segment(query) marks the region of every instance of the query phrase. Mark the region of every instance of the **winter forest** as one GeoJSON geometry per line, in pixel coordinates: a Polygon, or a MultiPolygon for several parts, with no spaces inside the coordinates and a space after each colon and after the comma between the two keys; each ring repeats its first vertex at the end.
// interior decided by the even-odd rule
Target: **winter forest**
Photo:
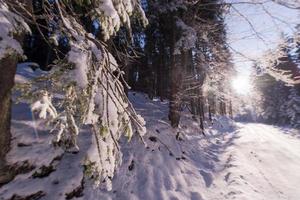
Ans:
{"type": "Polygon", "coordinates": [[[93,200],[300,200],[300,0],[0,0],[0,200],[62,200],[66,199],[93,200]]]}

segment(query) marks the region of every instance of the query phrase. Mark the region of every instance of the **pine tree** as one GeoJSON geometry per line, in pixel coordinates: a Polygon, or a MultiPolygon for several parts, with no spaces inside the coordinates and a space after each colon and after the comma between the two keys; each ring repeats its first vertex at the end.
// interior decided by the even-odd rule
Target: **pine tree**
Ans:
{"type": "MultiPolygon", "coordinates": [[[[120,137],[125,134],[129,141],[136,131],[141,140],[146,131],[144,120],[137,114],[127,98],[120,80],[123,74],[116,60],[106,46],[107,42],[120,30],[121,26],[126,27],[130,32],[130,17],[135,17],[141,24],[146,25],[147,21],[139,1],[113,1],[109,0],[103,1],[71,1],[67,0],[61,1],[55,0],[44,3],[38,8],[42,11],[37,12],[32,8],[22,6],[24,2],[0,1],[1,10],[0,17],[8,23],[4,27],[1,23],[1,45],[0,58],[4,59],[13,54],[13,60],[0,63],[7,64],[8,70],[2,74],[9,78],[8,83],[13,83],[16,66],[16,55],[23,56],[23,51],[19,42],[12,36],[17,36],[18,32],[24,33],[25,21],[34,22],[38,14],[44,13],[45,24],[33,23],[37,29],[47,29],[38,33],[53,49],[58,50],[59,39],[63,38],[69,47],[63,58],[57,57],[51,64],[53,69],[38,80],[34,80],[26,85],[18,85],[17,89],[22,91],[29,103],[32,103],[31,110],[39,114],[38,116],[54,124],[52,131],[54,133],[53,144],[59,145],[67,151],[72,152],[78,152],[77,137],[83,124],[89,125],[94,135],[95,150],[99,155],[87,155],[87,162],[93,163],[91,175],[94,179],[96,185],[101,185],[110,191],[112,187],[111,181],[116,169],[121,161],[121,154],[118,142],[120,137]],[[101,26],[101,35],[97,38],[89,32],[89,23],[97,19],[101,26]],[[57,103],[52,102],[53,94],[62,94],[64,99],[57,99],[57,103]],[[87,10],[91,11],[86,16],[91,20],[82,20],[81,16],[85,15],[87,10]]],[[[0,100],[5,102],[4,111],[8,112],[10,96],[6,96],[10,91],[12,84],[8,84],[5,94],[0,100]]],[[[28,5],[32,5],[32,1],[27,1],[28,5]]],[[[4,121],[9,122],[9,116],[4,121]]],[[[0,90],[5,89],[2,85],[0,90]]],[[[5,125],[5,132],[8,125],[5,125]]]]}
{"type": "Polygon", "coordinates": [[[284,106],[282,110],[289,119],[290,121],[290,123],[293,127],[300,128],[300,95],[296,88],[291,88],[290,90],[290,94],[288,95],[288,99],[284,106]]]}
{"type": "Polygon", "coordinates": [[[262,107],[260,115],[261,115],[265,122],[273,124],[284,124],[288,123],[287,118],[287,116],[282,112],[283,106],[287,100],[287,96],[289,95],[289,87],[285,86],[284,82],[278,81],[273,77],[266,73],[257,77],[256,78],[255,83],[256,87],[255,88],[260,91],[261,97],[262,95],[261,101],[258,106],[262,107]]]}
{"type": "MultiPolygon", "coordinates": [[[[232,66],[230,62],[230,53],[225,43],[226,39],[226,34],[223,16],[223,1],[216,0],[214,1],[200,1],[196,2],[182,1],[148,1],[148,14],[150,24],[146,32],[146,51],[149,74],[148,79],[150,96],[168,97],[170,101],[169,114],[169,118],[173,127],[178,127],[180,119],[181,111],[185,105],[190,108],[191,112],[199,117],[200,121],[203,121],[205,117],[206,99],[202,86],[207,80],[208,75],[214,79],[213,81],[218,82],[220,90],[216,90],[215,94],[220,102],[222,109],[222,113],[225,113],[227,97],[225,98],[227,92],[225,88],[228,82],[224,82],[224,76],[229,79],[232,66]],[[164,73],[164,78],[161,77],[164,73]]],[[[203,130],[203,122],[201,126],[203,130]]]]}

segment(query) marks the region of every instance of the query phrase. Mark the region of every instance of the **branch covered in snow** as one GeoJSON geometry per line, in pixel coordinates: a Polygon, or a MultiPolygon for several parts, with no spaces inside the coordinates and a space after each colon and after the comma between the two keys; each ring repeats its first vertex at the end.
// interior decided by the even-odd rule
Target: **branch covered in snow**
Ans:
{"type": "MultiPolygon", "coordinates": [[[[47,4],[47,13],[45,17],[55,31],[50,33],[55,34],[49,37],[49,41],[61,37],[67,38],[70,49],[66,54],[65,58],[56,60],[52,70],[38,79],[33,80],[24,87],[19,87],[27,94],[35,94],[42,93],[41,98],[37,99],[35,95],[28,95],[34,102],[31,107],[33,112],[38,112],[39,117],[55,123],[51,131],[55,136],[52,143],[63,147],[67,151],[78,152],[77,138],[81,125],[88,125],[94,135],[94,144],[87,156],[88,160],[94,163],[93,171],[95,184],[103,186],[108,190],[112,190],[112,179],[119,163],[121,163],[122,155],[119,145],[120,137],[125,136],[130,140],[136,132],[143,142],[143,137],[146,132],[145,123],[142,117],[137,114],[125,94],[123,86],[120,80],[123,74],[112,54],[107,49],[105,43],[96,38],[92,34],[88,33],[80,17],[73,14],[77,12],[66,4],[79,3],[72,1],[60,1],[56,0],[47,4]],[[55,104],[52,104],[50,95],[55,97],[55,104]],[[114,75],[116,71],[118,75],[114,75]]],[[[148,22],[138,0],[96,0],[76,5],[91,7],[91,12],[87,15],[100,22],[104,42],[112,36],[119,30],[122,25],[130,29],[130,15],[139,18],[145,26],[148,22]]],[[[18,30],[9,25],[1,34],[6,35],[4,42],[14,41],[9,32],[18,30]]],[[[3,18],[6,7],[1,4],[0,20],[9,18],[3,18]]],[[[16,23],[10,20],[9,24],[16,23]]],[[[38,28],[41,24],[35,24],[38,28]]],[[[18,51],[22,53],[21,47],[18,51]]]]}
{"type": "Polygon", "coordinates": [[[17,39],[14,37],[21,33],[26,32],[30,32],[30,29],[23,19],[23,18],[10,11],[6,3],[2,1],[0,1],[0,52],[0,60],[7,55],[15,52],[16,53],[20,55],[23,55],[23,51],[21,45],[17,39]]]}
{"type": "Polygon", "coordinates": [[[177,28],[181,30],[182,34],[179,40],[176,42],[175,47],[174,54],[181,54],[181,51],[187,51],[195,47],[196,42],[197,38],[197,32],[191,27],[184,23],[181,19],[177,19],[176,22],[176,24],[177,28]]]}
{"type": "Polygon", "coordinates": [[[264,70],[276,79],[284,82],[288,85],[293,85],[300,84],[300,69],[298,65],[298,59],[293,59],[293,56],[294,52],[292,51],[298,51],[295,49],[298,49],[296,44],[298,43],[299,38],[298,34],[294,36],[294,39],[292,43],[288,42],[288,40],[287,39],[283,39],[281,43],[279,44],[277,48],[272,51],[269,51],[264,55],[259,63],[264,70]]]}

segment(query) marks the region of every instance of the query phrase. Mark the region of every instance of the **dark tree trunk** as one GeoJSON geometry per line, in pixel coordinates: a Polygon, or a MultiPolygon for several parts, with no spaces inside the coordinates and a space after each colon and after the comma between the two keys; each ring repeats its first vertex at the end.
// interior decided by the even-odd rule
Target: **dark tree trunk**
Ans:
{"type": "MultiPolygon", "coordinates": [[[[12,102],[11,95],[11,91],[14,85],[14,78],[16,73],[16,69],[18,61],[18,54],[7,55],[7,56],[0,60],[0,185],[9,181],[13,178],[12,171],[7,168],[10,168],[6,166],[6,162],[5,157],[10,147],[11,134],[10,130],[11,120],[11,108],[12,102]]],[[[9,6],[14,8],[11,10],[17,11],[17,13],[29,19],[32,17],[28,13],[24,11],[24,6],[29,13],[33,13],[32,0],[23,0],[23,7],[22,8],[12,0],[6,0],[10,3],[9,6]]],[[[13,35],[18,42],[23,43],[25,32],[24,33],[13,35]]]]}
{"type": "Polygon", "coordinates": [[[159,64],[158,81],[158,91],[160,98],[161,102],[162,101],[166,98],[166,93],[165,86],[166,86],[165,82],[167,73],[166,74],[165,65],[165,57],[166,57],[164,49],[164,45],[162,41],[160,41],[159,52],[160,55],[159,60],[159,64]]]}
{"type": "Polygon", "coordinates": [[[209,116],[209,121],[212,122],[212,114],[211,105],[208,105],[208,116],[209,114],[208,118],[209,116]]]}
{"type": "MultiPolygon", "coordinates": [[[[201,132],[204,136],[205,135],[204,130],[204,122],[205,118],[204,109],[203,97],[201,96],[199,98],[199,110],[200,126],[201,132]]],[[[201,94],[202,95],[202,91],[201,94]]]]}
{"type": "Polygon", "coordinates": [[[226,102],[223,102],[223,115],[227,115],[226,102]]]}
{"type": "Polygon", "coordinates": [[[130,77],[130,71],[131,63],[125,62],[123,70],[125,72],[124,77],[124,78],[126,82],[127,83],[123,83],[122,79],[120,78],[122,80],[120,80],[123,85],[124,91],[127,97],[128,95],[129,90],[128,87],[125,85],[129,83],[130,77]]]}
{"type": "Polygon", "coordinates": [[[226,105],[224,101],[222,100],[221,100],[219,105],[220,115],[226,115],[226,105]]]}
{"type": "Polygon", "coordinates": [[[233,113],[232,106],[232,102],[230,99],[229,104],[229,114],[231,119],[233,119],[233,113]]]}
{"type": "Polygon", "coordinates": [[[211,106],[210,104],[211,112],[212,117],[213,116],[217,113],[216,102],[215,98],[214,96],[211,100],[211,106]]]}
{"type": "Polygon", "coordinates": [[[4,174],[5,170],[4,171],[5,165],[5,156],[9,149],[11,136],[10,130],[11,112],[11,90],[14,85],[14,77],[16,72],[17,58],[15,55],[10,55],[0,60],[0,184],[7,181],[7,174],[4,174]]]}
{"type": "Polygon", "coordinates": [[[195,102],[195,98],[191,98],[191,113],[192,113],[195,118],[197,114],[197,106],[195,102]]]}
{"type": "Polygon", "coordinates": [[[170,54],[171,60],[170,65],[171,63],[170,72],[170,93],[169,114],[169,119],[171,123],[171,126],[175,128],[178,127],[180,120],[181,98],[180,92],[182,81],[182,71],[180,70],[184,69],[185,63],[186,65],[185,61],[182,51],[180,55],[174,54],[175,50],[175,44],[178,38],[178,33],[176,29],[176,23],[175,17],[171,15],[170,18],[169,22],[170,28],[170,54]]]}
{"type": "Polygon", "coordinates": [[[178,127],[180,119],[181,100],[180,91],[181,86],[182,74],[180,70],[180,55],[173,55],[174,59],[171,70],[171,79],[170,102],[169,115],[169,119],[171,122],[172,127],[178,127]]]}

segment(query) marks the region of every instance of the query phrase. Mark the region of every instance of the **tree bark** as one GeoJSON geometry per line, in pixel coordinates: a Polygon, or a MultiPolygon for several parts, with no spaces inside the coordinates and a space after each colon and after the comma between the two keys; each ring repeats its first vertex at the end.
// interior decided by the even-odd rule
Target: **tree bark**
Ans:
{"type": "Polygon", "coordinates": [[[208,107],[209,121],[212,122],[212,114],[211,105],[209,103],[208,107]]]}
{"type": "Polygon", "coordinates": [[[204,110],[204,105],[202,93],[201,91],[201,96],[199,96],[199,104],[198,102],[199,107],[199,111],[200,127],[201,132],[205,137],[204,128],[205,115],[204,110]]]}
{"type": "Polygon", "coordinates": [[[232,102],[230,99],[229,104],[229,114],[231,119],[233,119],[233,113],[232,106],[232,102]]]}
{"type": "Polygon", "coordinates": [[[172,14],[169,19],[170,31],[170,58],[171,56],[170,65],[171,63],[170,72],[170,93],[169,114],[169,118],[172,127],[177,128],[179,124],[180,120],[181,98],[180,92],[182,79],[182,74],[181,69],[182,71],[184,65],[183,55],[181,54],[175,54],[175,45],[177,40],[179,36],[178,30],[176,28],[176,22],[175,18],[172,14]]]}
{"type": "Polygon", "coordinates": [[[180,55],[173,55],[174,59],[171,70],[171,79],[170,102],[169,115],[169,119],[171,122],[171,126],[175,128],[176,127],[178,127],[180,119],[180,110],[181,102],[180,91],[181,85],[182,75],[180,71],[180,55]]]}
{"type": "Polygon", "coordinates": [[[11,89],[13,88],[14,84],[14,78],[16,71],[17,60],[17,56],[15,55],[10,55],[0,60],[0,148],[0,185],[2,182],[6,182],[5,177],[3,177],[2,173],[6,171],[2,169],[6,168],[5,167],[5,156],[9,149],[11,136],[10,130],[11,112],[11,102],[12,104],[11,95],[11,89]]]}
{"type": "MultiPolygon", "coordinates": [[[[18,54],[12,54],[8,55],[0,60],[0,185],[9,181],[13,178],[13,173],[6,164],[6,160],[5,157],[10,147],[11,134],[10,130],[11,120],[11,107],[12,103],[11,92],[14,85],[14,79],[16,72],[17,65],[19,56],[18,54]]],[[[20,1],[20,4],[16,4],[14,0],[6,0],[10,3],[9,5],[10,9],[17,12],[19,16],[26,19],[30,19],[31,17],[29,13],[33,13],[32,0],[24,0],[20,1]],[[20,7],[21,3],[24,7],[22,8],[20,7]],[[26,12],[22,9],[26,8],[26,12]]],[[[25,36],[25,32],[21,32],[23,33],[13,34],[14,39],[22,44],[25,36]]]]}

